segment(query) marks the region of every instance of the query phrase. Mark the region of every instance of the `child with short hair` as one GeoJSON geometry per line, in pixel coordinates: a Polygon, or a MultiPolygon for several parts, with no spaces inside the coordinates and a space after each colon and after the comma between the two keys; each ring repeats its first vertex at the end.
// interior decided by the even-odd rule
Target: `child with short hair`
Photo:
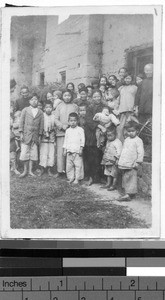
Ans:
{"type": "Polygon", "coordinates": [[[96,113],[94,117],[93,118],[94,121],[99,122],[98,127],[96,130],[96,134],[97,146],[99,148],[103,146],[105,139],[105,134],[107,130],[107,129],[112,123],[116,126],[118,126],[120,123],[118,119],[116,118],[114,114],[110,113],[110,111],[109,107],[103,107],[102,112],[96,113]]]}
{"type": "Polygon", "coordinates": [[[118,164],[118,168],[122,170],[122,187],[124,188],[125,194],[124,196],[119,199],[119,201],[130,201],[132,197],[136,196],[137,190],[137,170],[139,165],[143,162],[144,152],[143,142],[138,136],[138,125],[135,121],[132,121],[128,122],[126,126],[125,125],[127,132],[127,137],[124,142],[122,151],[119,160],[118,164]]]}
{"type": "Polygon", "coordinates": [[[116,87],[117,85],[118,80],[117,77],[114,75],[110,75],[108,79],[109,87],[114,88],[118,88],[116,87]]]}
{"type": "Polygon", "coordinates": [[[41,138],[40,151],[40,161],[39,165],[41,166],[41,170],[40,177],[44,172],[47,167],[48,169],[48,175],[51,176],[53,175],[51,171],[52,167],[54,166],[55,160],[55,126],[54,115],[52,114],[53,108],[53,104],[50,100],[46,100],[48,101],[45,101],[44,112],[44,130],[41,138]]]}
{"type": "Polygon", "coordinates": [[[58,90],[57,91],[53,91],[53,109],[55,110],[60,103],[62,102],[61,98],[62,96],[62,92],[58,90]]]}
{"type": "Polygon", "coordinates": [[[63,101],[57,107],[54,113],[55,119],[55,124],[57,128],[56,133],[57,156],[57,177],[65,173],[65,159],[63,155],[63,146],[65,134],[65,132],[69,125],[68,122],[68,117],[71,112],[78,112],[78,107],[76,104],[72,103],[73,99],[73,95],[71,91],[69,90],[64,90],[62,94],[62,97],[63,101]]]}
{"type": "Polygon", "coordinates": [[[38,95],[35,93],[33,93],[29,101],[30,106],[23,109],[21,115],[20,123],[19,127],[21,144],[21,149],[20,160],[23,161],[24,166],[24,170],[22,174],[19,176],[22,177],[22,178],[26,176],[28,172],[28,165],[29,167],[29,175],[34,176],[36,176],[35,175],[32,170],[33,170],[33,162],[38,160],[38,145],[40,144],[41,136],[43,132],[44,126],[44,119],[43,112],[37,107],[38,105],[38,95]]]}
{"type": "Polygon", "coordinates": [[[82,104],[86,105],[87,107],[88,103],[87,99],[88,95],[88,92],[86,87],[82,87],[84,88],[79,89],[79,97],[73,100],[73,104],[74,103],[79,106],[82,104]]]}
{"type": "Polygon", "coordinates": [[[107,130],[106,136],[107,134],[107,140],[103,156],[101,164],[104,165],[104,174],[106,175],[107,179],[107,184],[101,188],[105,188],[111,191],[116,189],[118,173],[117,163],[121,153],[122,147],[122,145],[121,141],[117,138],[116,137],[116,128],[114,124],[112,124],[107,130]]]}
{"type": "Polygon", "coordinates": [[[69,114],[68,122],[70,127],[66,130],[66,131],[63,148],[63,153],[65,157],[66,155],[66,174],[68,179],[70,183],[78,184],[80,179],[81,181],[84,177],[83,156],[82,158],[83,153],[83,149],[85,144],[85,137],[83,128],[79,127],[78,124],[78,117],[77,113],[74,113],[74,112],[69,114]]]}

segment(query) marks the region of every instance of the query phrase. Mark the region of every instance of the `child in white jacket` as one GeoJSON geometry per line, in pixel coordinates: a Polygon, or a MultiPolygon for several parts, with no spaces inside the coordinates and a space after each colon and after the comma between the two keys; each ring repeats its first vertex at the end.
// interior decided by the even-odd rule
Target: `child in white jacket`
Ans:
{"type": "Polygon", "coordinates": [[[143,141],[137,136],[138,130],[138,124],[133,121],[129,121],[125,127],[128,136],[125,140],[123,146],[123,147],[120,158],[119,157],[118,168],[122,170],[122,186],[125,191],[125,195],[118,201],[130,201],[132,196],[136,195],[137,191],[137,171],[138,167],[143,161],[144,154],[143,141]]]}

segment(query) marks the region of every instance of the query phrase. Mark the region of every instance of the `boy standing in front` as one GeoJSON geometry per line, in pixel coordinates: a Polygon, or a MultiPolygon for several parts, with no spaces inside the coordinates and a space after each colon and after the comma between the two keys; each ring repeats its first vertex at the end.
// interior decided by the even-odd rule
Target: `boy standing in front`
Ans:
{"type": "Polygon", "coordinates": [[[43,132],[44,126],[44,119],[43,112],[39,109],[38,108],[38,96],[35,92],[30,99],[29,102],[30,106],[23,109],[21,115],[19,130],[20,131],[21,149],[20,160],[23,161],[24,166],[24,170],[22,174],[19,176],[22,177],[22,178],[26,176],[28,172],[28,166],[29,168],[29,175],[34,176],[36,175],[32,172],[33,166],[33,162],[38,160],[38,145],[40,144],[41,136],[43,132]]]}
{"type": "Polygon", "coordinates": [[[78,115],[74,112],[69,114],[69,119],[68,121],[70,126],[66,131],[63,148],[63,153],[65,157],[66,155],[66,171],[67,177],[70,183],[78,184],[80,179],[81,181],[84,177],[83,156],[82,158],[83,153],[83,149],[85,144],[85,137],[83,128],[79,127],[78,124],[78,115]]]}

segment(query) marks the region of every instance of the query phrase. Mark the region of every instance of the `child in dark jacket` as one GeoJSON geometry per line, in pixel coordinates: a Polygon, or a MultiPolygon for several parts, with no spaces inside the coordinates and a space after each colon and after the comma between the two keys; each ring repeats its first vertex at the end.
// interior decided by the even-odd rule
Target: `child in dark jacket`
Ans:
{"type": "Polygon", "coordinates": [[[30,99],[29,101],[30,105],[29,107],[24,108],[21,114],[20,124],[19,128],[20,134],[20,139],[22,143],[21,146],[21,151],[20,160],[23,161],[24,166],[24,170],[20,177],[24,177],[27,175],[28,171],[28,165],[29,167],[29,175],[34,176],[36,175],[32,172],[33,166],[33,162],[38,160],[38,145],[40,144],[41,136],[43,132],[44,126],[44,119],[43,112],[39,109],[38,108],[38,98],[37,94],[34,93],[30,99]]]}

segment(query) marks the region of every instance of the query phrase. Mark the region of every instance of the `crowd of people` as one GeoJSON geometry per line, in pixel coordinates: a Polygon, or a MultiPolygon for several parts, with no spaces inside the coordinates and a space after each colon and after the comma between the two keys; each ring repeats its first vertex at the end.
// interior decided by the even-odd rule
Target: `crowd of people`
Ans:
{"type": "MultiPolygon", "coordinates": [[[[142,138],[139,137],[139,129],[152,120],[153,66],[151,63],[144,66],[144,74],[139,74],[135,77],[124,67],[120,68],[118,74],[118,78],[114,75],[110,75],[109,78],[103,75],[97,80],[93,80],[90,85],[85,86],[85,83],[79,83],[76,91],[73,83],[69,82],[64,90],[51,89],[39,97],[37,93],[30,94],[28,86],[22,86],[20,93],[20,98],[10,105],[10,170],[23,179],[27,175],[36,176],[34,172],[34,162],[38,162],[39,176],[41,176],[47,171],[50,176],[58,177],[66,175],[69,183],[78,184],[81,180],[86,179],[88,185],[95,183],[100,181],[102,177],[106,178],[106,184],[100,187],[111,191],[117,189],[118,185],[118,177],[120,172],[122,179],[122,186],[125,192],[119,201],[128,201],[136,195],[138,190],[137,183],[137,172],[139,165],[143,162],[144,154],[144,144],[142,138]],[[19,152],[19,159],[23,164],[23,172],[21,173],[17,166],[17,158],[19,152]],[[56,164],[56,174],[53,173],[53,169],[56,164]]],[[[11,94],[13,92],[16,84],[15,80],[11,80],[10,85],[11,94]]],[[[151,136],[149,142],[151,146],[151,136]]]]}

